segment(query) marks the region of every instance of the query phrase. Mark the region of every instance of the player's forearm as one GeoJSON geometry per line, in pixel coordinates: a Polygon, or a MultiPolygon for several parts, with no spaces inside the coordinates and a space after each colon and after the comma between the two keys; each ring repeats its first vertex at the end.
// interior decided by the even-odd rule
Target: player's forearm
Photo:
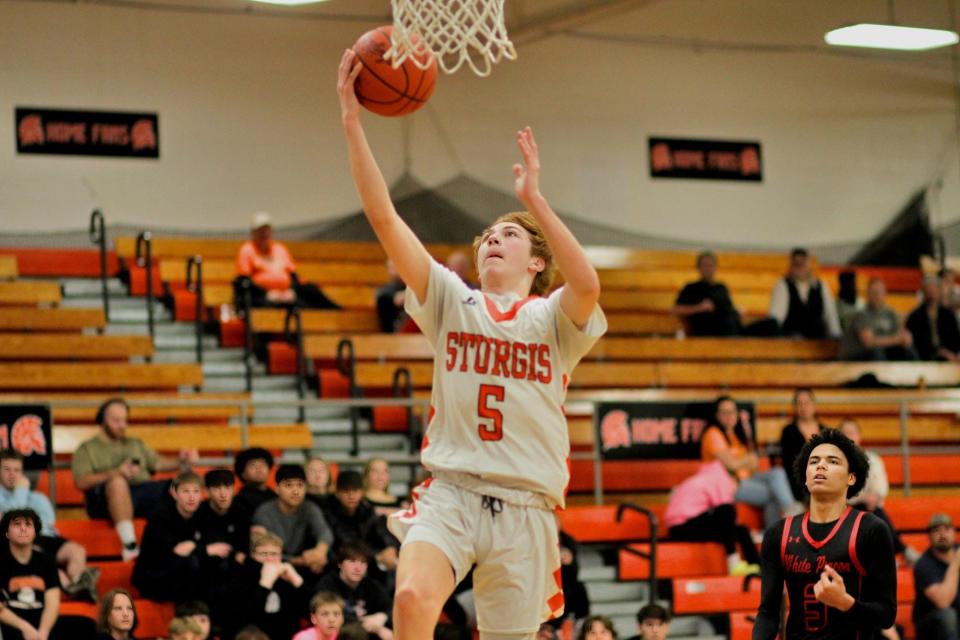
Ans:
{"type": "Polygon", "coordinates": [[[770,615],[763,612],[758,612],[754,624],[752,636],[752,640],[775,640],[779,631],[779,616],[770,615]]]}
{"type": "Polygon", "coordinates": [[[107,472],[94,473],[88,474],[75,478],[75,486],[81,491],[86,491],[96,486],[105,482],[118,473],[117,469],[106,471],[107,472]]]}
{"type": "Polygon", "coordinates": [[[365,215],[384,250],[393,262],[402,280],[412,288],[418,299],[424,300],[430,269],[430,256],[414,233],[399,216],[390,198],[389,189],[370,148],[358,118],[347,116],[344,120],[344,129],[347,140],[351,172],[365,215]]]}
{"type": "Polygon", "coordinates": [[[960,577],[960,564],[956,561],[952,561],[949,565],[944,577],[943,581],[936,585],[934,589],[930,589],[930,593],[931,599],[937,607],[943,609],[951,606],[958,592],[958,577],[960,577]]]}
{"type": "Polygon", "coordinates": [[[351,173],[366,216],[376,231],[378,225],[397,215],[390,198],[388,187],[370,147],[358,118],[346,118],[343,123],[347,142],[351,173]]]}
{"type": "Polygon", "coordinates": [[[683,318],[703,311],[699,304],[695,305],[678,305],[680,304],[674,306],[672,310],[673,314],[683,318]]]}
{"type": "Polygon", "coordinates": [[[523,203],[537,220],[552,251],[556,266],[564,278],[565,285],[579,295],[592,297],[595,301],[599,298],[600,284],[598,275],[582,247],[573,234],[559,218],[542,195],[538,194],[529,201],[523,203]]]}

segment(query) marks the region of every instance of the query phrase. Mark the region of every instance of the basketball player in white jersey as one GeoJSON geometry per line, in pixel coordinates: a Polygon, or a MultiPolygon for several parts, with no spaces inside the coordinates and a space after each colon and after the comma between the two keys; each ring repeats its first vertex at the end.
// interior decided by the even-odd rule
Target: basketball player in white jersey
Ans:
{"type": "Polygon", "coordinates": [[[339,68],[338,89],[352,172],[368,221],[408,288],[406,308],[435,349],[432,404],[421,458],[433,477],[415,490],[412,507],[391,517],[390,528],[402,541],[395,596],[394,627],[397,640],[430,640],[444,602],[473,565],[479,631],[483,640],[533,638],[542,621],[563,613],[558,536],[553,510],[563,506],[568,470],[569,440],[562,404],[571,370],[607,327],[598,303],[600,280],[581,247],[539,192],[539,153],[529,127],[516,135],[524,163],[514,165],[516,194],[529,213],[503,215],[473,243],[481,287],[477,292],[433,259],[397,213],[361,127],[354,83],[360,67],[348,49],[339,68]],[[546,297],[554,261],[564,277],[565,285],[546,297]]]}

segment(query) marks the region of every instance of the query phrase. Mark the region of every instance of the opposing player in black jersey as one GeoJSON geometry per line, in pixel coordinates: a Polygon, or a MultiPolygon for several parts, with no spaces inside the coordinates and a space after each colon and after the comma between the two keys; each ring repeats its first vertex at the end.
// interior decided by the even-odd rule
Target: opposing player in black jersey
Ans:
{"type": "Polygon", "coordinates": [[[891,534],[886,524],[872,514],[852,509],[847,505],[847,498],[856,495],[864,486],[869,463],[863,451],[838,430],[826,429],[806,443],[795,462],[794,473],[811,498],[809,511],[801,516],[787,517],[766,531],[762,545],[762,594],[752,640],[773,640],[778,634],[784,583],[788,594],[789,606],[785,635],[786,640],[873,640],[880,631],[893,625],[896,613],[896,570],[891,534]]]}

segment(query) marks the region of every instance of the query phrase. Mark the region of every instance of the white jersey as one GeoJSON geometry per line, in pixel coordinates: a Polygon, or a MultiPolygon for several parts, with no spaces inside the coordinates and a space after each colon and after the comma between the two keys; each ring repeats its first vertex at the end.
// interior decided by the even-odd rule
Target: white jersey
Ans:
{"type": "Polygon", "coordinates": [[[453,273],[432,260],[425,302],[420,302],[408,288],[405,307],[432,345],[436,355],[429,422],[423,444],[422,463],[433,472],[464,474],[505,489],[528,491],[543,495],[550,506],[562,506],[568,480],[569,434],[562,406],[572,369],[606,330],[606,319],[597,305],[583,329],[578,329],[560,308],[560,289],[545,298],[533,296],[523,299],[514,294],[496,295],[470,289],[453,273]]]}

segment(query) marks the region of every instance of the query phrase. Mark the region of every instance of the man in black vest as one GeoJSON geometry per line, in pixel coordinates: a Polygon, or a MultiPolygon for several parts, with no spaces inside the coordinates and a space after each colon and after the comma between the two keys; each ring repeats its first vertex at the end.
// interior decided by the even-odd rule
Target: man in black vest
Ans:
{"type": "Polygon", "coordinates": [[[770,316],[778,321],[782,335],[814,339],[839,338],[841,333],[839,320],[834,300],[827,286],[813,275],[807,250],[802,248],[794,248],[790,255],[790,266],[788,274],[775,285],[771,295],[770,316]]]}
{"type": "Polygon", "coordinates": [[[753,640],[773,640],[779,631],[784,584],[791,602],[784,637],[794,640],[828,640],[873,639],[879,631],[893,626],[896,614],[896,567],[890,531],[886,524],[872,514],[847,506],[847,499],[859,493],[866,480],[869,462],[864,452],[840,431],[827,428],[806,443],[796,461],[794,470],[810,497],[810,510],[802,516],[789,516],[766,530],[761,551],[762,586],[761,601],[753,631],[753,640]]]}

